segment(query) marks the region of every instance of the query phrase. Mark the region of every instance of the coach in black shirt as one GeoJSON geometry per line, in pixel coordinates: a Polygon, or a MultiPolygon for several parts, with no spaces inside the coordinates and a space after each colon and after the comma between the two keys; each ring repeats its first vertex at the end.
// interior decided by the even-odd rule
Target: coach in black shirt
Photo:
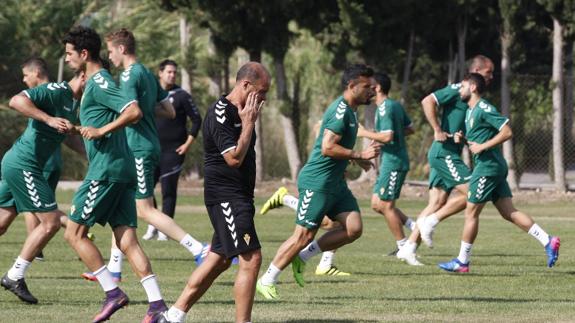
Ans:
{"type": "Polygon", "coordinates": [[[205,202],[214,231],[211,249],[204,261],[192,274],[180,297],[165,315],[166,322],[183,322],[186,314],[194,303],[198,300],[220,274],[228,269],[234,256],[239,256],[239,267],[234,286],[234,295],[236,307],[236,322],[250,322],[257,277],[261,263],[260,247],[253,220],[255,212],[253,197],[255,178],[255,124],[270,86],[271,79],[268,71],[260,63],[250,62],[240,68],[236,77],[236,83],[230,94],[221,97],[208,111],[205,118],[203,131],[205,172],[204,189],[205,202]]]}

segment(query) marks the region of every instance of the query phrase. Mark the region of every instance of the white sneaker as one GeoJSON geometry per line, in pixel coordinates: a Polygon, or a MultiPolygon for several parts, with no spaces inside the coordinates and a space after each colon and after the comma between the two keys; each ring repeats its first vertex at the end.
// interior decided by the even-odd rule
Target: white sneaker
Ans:
{"type": "Polygon", "coordinates": [[[153,226],[149,225],[147,230],[145,234],[142,237],[143,240],[149,240],[153,239],[156,235],[158,231],[153,226]]]}
{"type": "Polygon", "coordinates": [[[158,234],[157,241],[168,241],[169,239],[165,234],[159,231],[158,230],[158,234]]]}
{"type": "Polygon", "coordinates": [[[434,227],[430,225],[428,221],[427,222],[427,217],[422,217],[417,220],[417,225],[420,232],[420,235],[422,240],[429,248],[433,248],[433,243],[432,239],[434,227]]]}
{"type": "Polygon", "coordinates": [[[397,254],[397,258],[405,262],[409,265],[414,266],[424,266],[424,264],[420,262],[416,259],[416,254],[407,250],[407,248],[400,248],[400,249],[397,254]]]}

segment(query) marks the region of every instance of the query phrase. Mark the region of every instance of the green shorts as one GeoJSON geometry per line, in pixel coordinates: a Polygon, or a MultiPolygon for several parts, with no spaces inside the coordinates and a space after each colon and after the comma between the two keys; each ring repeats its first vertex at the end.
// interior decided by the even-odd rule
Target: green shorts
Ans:
{"type": "Polygon", "coordinates": [[[390,201],[398,199],[400,196],[401,190],[407,174],[407,171],[393,170],[382,170],[379,175],[373,189],[373,193],[377,195],[382,200],[390,201]]]}
{"type": "Polygon", "coordinates": [[[97,223],[103,226],[107,223],[113,228],[121,226],[137,227],[137,221],[136,208],[134,194],[134,185],[131,183],[117,183],[105,181],[85,180],[79,188],[74,196],[69,217],[73,222],[90,227],[97,223]]]}
{"type": "Polygon", "coordinates": [[[15,207],[18,213],[23,212],[49,212],[57,209],[57,205],[54,193],[41,171],[25,170],[8,166],[2,166],[2,179],[0,182],[0,207],[15,207]]]}
{"type": "Polygon", "coordinates": [[[334,221],[337,215],[344,212],[359,211],[358,203],[346,184],[342,188],[334,192],[315,191],[299,187],[299,199],[295,223],[311,230],[317,229],[320,225],[324,216],[327,216],[334,221]]]}
{"type": "Polygon", "coordinates": [[[61,176],[61,169],[55,169],[53,170],[43,170],[43,175],[46,180],[47,180],[48,184],[55,193],[59,181],[61,176]]]}
{"type": "Polygon", "coordinates": [[[429,180],[429,188],[433,188],[437,187],[449,193],[456,186],[467,183],[471,178],[471,171],[459,156],[455,155],[450,155],[446,156],[429,158],[430,169],[431,168],[429,180]]]}
{"type": "Polygon", "coordinates": [[[136,172],[137,176],[137,187],[135,195],[135,199],[145,199],[150,197],[154,195],[154,173],[159,163],[159,155],[149,152],[134,152],[136,172]]]}
{"type": "Polygon", "coordinates": [[[475,204],[481,204],[489,201],[496,202],[498,199],[503,198],[512,197],[512,193],[506,179],[507,175],[503,176],[473,176],[470,182],[468,194],[468,201],[475,204]]]}

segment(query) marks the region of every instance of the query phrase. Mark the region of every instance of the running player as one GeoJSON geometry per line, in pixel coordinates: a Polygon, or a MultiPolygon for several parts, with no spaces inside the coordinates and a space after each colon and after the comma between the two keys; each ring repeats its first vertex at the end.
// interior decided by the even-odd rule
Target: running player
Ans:
{"type": "MultiPolygon", "coordinates": [[[[160,63],[159,70],[159,81],[161,86],[165,91],[169,91],[169,99],[177,113],[175,119],[156,118],[156,122],[161,148],[160,162],[155,172],[154,184],[161,183],[162,201],[162,212],[174,219],[177,196],[178,181],[184,162],[186,154],[197,137],[202,123],[202,118],[190,94],[179,86],[175,84],[177,75],[177,62],[167,59],[160,63]],[[188,117],[191,121],[191,126],[188,133],[186,126],[188,117]]],[[[163,233],[158,231],[153,225],[149,224],[143,239],[150,240],[156,236],[159,241],[167,240],[167,236],[163,233]]]]}
{"type": "MultiPolygon", "coordinates": [[[[468,272],[472,247],[478,232],[479,224],[479,216],[486,203],[491,201],[504,219],[514,224],[539,241],[544,248],[547,256],[547,267],[554,267],[559,255],[560,239],[549,235],[526,214],[516,209],[512,202],[512,194],[506,179],[508,171],[507,163],[501,151],[501,145],[512,137],[512,131],[507,117],[501,115],[496,108],[481,96],[487,84],[481,74],[471,73],[464,77],[459,90],[461,100],[469,105],[465,121],[466,138],[470,151],[473,155],[474,167],[469,186],[469,191],[465,213],[465,221],[462,236],[459,256],[448,262],[438,264],[441,269],[452,272],[468,272]]],[[[460,132],[455,135],[461,138],[464,133],[460,132]]]]}
{"type": "Polygon", "coordinates": [[[211,249],[203,264],[194,270],[179,298],[159,322],[184,322],[186,314],[207,290],[218,276],[230,267],[233,257],[239,256],[239,267],[234,286],[234,296],[236,308],[235,321],[239,323],[251,322],[251,315],[254,298],[256,281],[261,264],[261,250],[253,219],[255,212],[253,200],[256,167],[254,146],[256,140],[255,123],[259,116],[271,81],[269,73],[261,63],[249,62],[240,68],[236,77],[236,83],[230,94],[221,97],[208,111],[205,118],[203,134],[205,171],[204,190],[204,199],[214,231],[211,249]]]}
{"type": "Polygon", "coordinates": [[[371,206],[374,211],[384,215],[388,226],[396,241],[398,249],[402,247],[407,240],[402,227],[405,223],[414,224],[400,209],[396,207],[395,202],[400,196],[401,190],[409,168],[409,160],[405,137],[414,133],[411,121],[403,107],[400,103],[389,98],[388,94],[391,87],[391,80],[385,73],[375,73],[376,89],[375,103],[378,105],[375,117],[375,131],[371,131],[360,128],[358,132],[358,136],[374,140],[382,144],[379,174],[377,181],[373,189],[373,194],[371,200],[371,206]]]}
{"type": "Polygon", "coordinates": [[[281,245],[267,271],[257,283],[257,291],[268,299],[275,299],[279,297],[276,287],[276,282],[280,273],[291,263],[296,282],[303,287],[305,283],[303,276],[306,261],[324,250],[332,250],[352,242],[362,235],[362,221],[357,201],[347,186],[344,175],[349,160],[357,160],[363,165],[379,155],[380,145],[373,143],[362,152],[353,151],[357,135],[358,125],[356,114],[359,105],[369,104],[375,94],[374,90],[373,69],[361,64],[348,66],[344,72],[342,78],[343,95],[337,98],[328,108],[324,114],[320,134],[315,143],[311,156],[299,175],[298,181],[299,201],[295,230],[291,237],[281,245]],[[317,241],[313,241],[324,215],[340,223],[342,227],[326,233],[317,241]]]}
{"type": "Polygon", "coordinates": [[[139,121],[143,114],[136,103],[136,97],[127,97],[116,84],[109,72],[103,68],[99,55],[101,46],[100,36],[93,30],[86,27],[78,26],[72,28],[64,38],[66,63],[74,70],[86,69],[87,81],[80,108],[80,132],[84,138],[89,162],[88,170],[84,180],[74,197],[65,234],[65,238],[89,269],[96,277],[106,295],[102,309],[94,318],[93,322],[107,321],[116,311],[128,304],[129,300],[126,294],[120,289],[107,268],[100,252],[93,242],[87,238],[88,229],[96,223],[103,225],[110,224],[117,244],[130,262],[133,270],[140,279],[148,297],[149,307],[143,322],[154,322],[154,316],[166,309],[156,278],[152,271],[149,260],[139,244],[136,234],[137,221],[135,199],[136,172],[133,154],[128,146],[124,127],[139,121]]]}
{"type": "MultiPolygon", "coordinates": [[[[464,145],[454,142],[453,135],[465,129],[465,115],[468,105],[461,100],[458,90],[462,83],[456,83],[427,95],[421,102],[427,120],[434,131],[434,141],[428,153],[428,161],[431,169],[429,177],[429,203],[418,216],[417,227],[411,234],[407,242],[397,253],[397,257],[411,265],[419,263],[415,255],[420,235],[422,240],[432,248],[432,234],[435,227],[442,220],[465,209],[466,200],[468,189],[468,182],[471,177],[471,172],[460,156],[464,145]],[[437,111],[438,107],[442,107],[441,122],[439,121],[437,111]],[[458,194],[448,199],[454,189],[458,194]]],[[[482,75],[488,85],[493,77],[494,65],[490,59],[482,55],[477,55],[471,59],[468,69],[470,73],[478,73],[482,75]]]]}
{"type": "Polygon", "coordinates": [[[11,99],[8,105],[30,119],[25,131],[4,156],[2,160],[0,188],[0,235],[6,231],[19,212],[31,212],[41,223],[34,228],[27,237],[18,257],[9,271],[1,279],[1,285],[27,303],[37,304],[38,300],[29,292],[25,279],[25,275],[35,257],[59,230],[63,213],[57,209],[54,191],[50,186],[42,171],[46,162],[65,138],[67,132],[73,129],[72,122],[77,122],[77,110],[73,100],[81,98],[85,77],[84,72],[78,71],[70,82],[54,83],[46,83],[31,89],[26,90],[11,99]]]}

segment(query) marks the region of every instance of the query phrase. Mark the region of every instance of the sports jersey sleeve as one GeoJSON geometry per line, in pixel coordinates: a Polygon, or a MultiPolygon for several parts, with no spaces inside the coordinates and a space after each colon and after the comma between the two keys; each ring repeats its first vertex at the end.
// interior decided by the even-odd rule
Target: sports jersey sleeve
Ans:
{"type": "Polygon", "coordinates": [[[394,118],[394,111],[391,107],[386,105],[383,110],[383,114],[379,113],[379,132],[394,132],[395,130],[395,126],[393,122],[394,118]]]}
{"type": "Polygon", "coordinates": [[[28,89],[21,92],[26,96],[40,109],[49,101],[49,95],[48,91],[50,91],[45,87],[40,86],[30,89],[28,89]]]}
{"type": "Polygon", "coordinates": [[[484,121],[499,131],[500,131],[503,126],[509,122],[509,119],[498,112],[497,109],[490,105],[480,102],[481,114],[483,122],[484,121]]]}
{"type": "Polygon", "coordinates": [[[345,110],[341,112],[340,111],[342,110],[336,110],[336,112],[328,118],[325,122],[325,129],[328,129],[333,132],[339,135],[343,134],[345,130],[346,125],[347,113],[345,113],[345,110]]]}
{"type": "Polygon", "coordinates": [[[125,94],[113,81],[100,76],[101,77],[94,77],[94,82],[97,84],[94,87],[94,99],[97,103],[110,109],[118,113],[122,113],[131,103],[136,102],[135,97],[130,97],[125,94]]]}
{"type": "Polygon", "coordinates": [[[451,103],[456,101],[459,97],[459,92],[460,84],[453,84],[445,87],[432,93],[433,97],[435,98],[436,102],[439,106],[444,106],[451,103]]]}
{"type": "Polygon", "coordinates": [[[234,126],[230,117],[226,117],[218,119],[215,114],[210,114],[212,115],[207,117],[207,122],[211,122],[212,130],[211,135],[215,144],[222,155],[235,148],[236,148],[237,144],[234,133],[234,126]]]}
{"type": "Polygon", "coordinates": [[[124,93],[126,97],[133,98],[137,101],[138,95],[138,91],[137,93],[138,85],[138,81],[140,78],[136,69],[132,68],[123,72],[122,73],[120,79],[120,88],[124,93]]]}
{"type": "Polygon", "coordinates": [[[188,133],[195,138],[196,138],[198,134],[202,124],[202,118],[200,113],[192,98],[189,94],[185,93],[181,101],[184,108],[186,114],[191,121],[192,125],[188,133]]]}

